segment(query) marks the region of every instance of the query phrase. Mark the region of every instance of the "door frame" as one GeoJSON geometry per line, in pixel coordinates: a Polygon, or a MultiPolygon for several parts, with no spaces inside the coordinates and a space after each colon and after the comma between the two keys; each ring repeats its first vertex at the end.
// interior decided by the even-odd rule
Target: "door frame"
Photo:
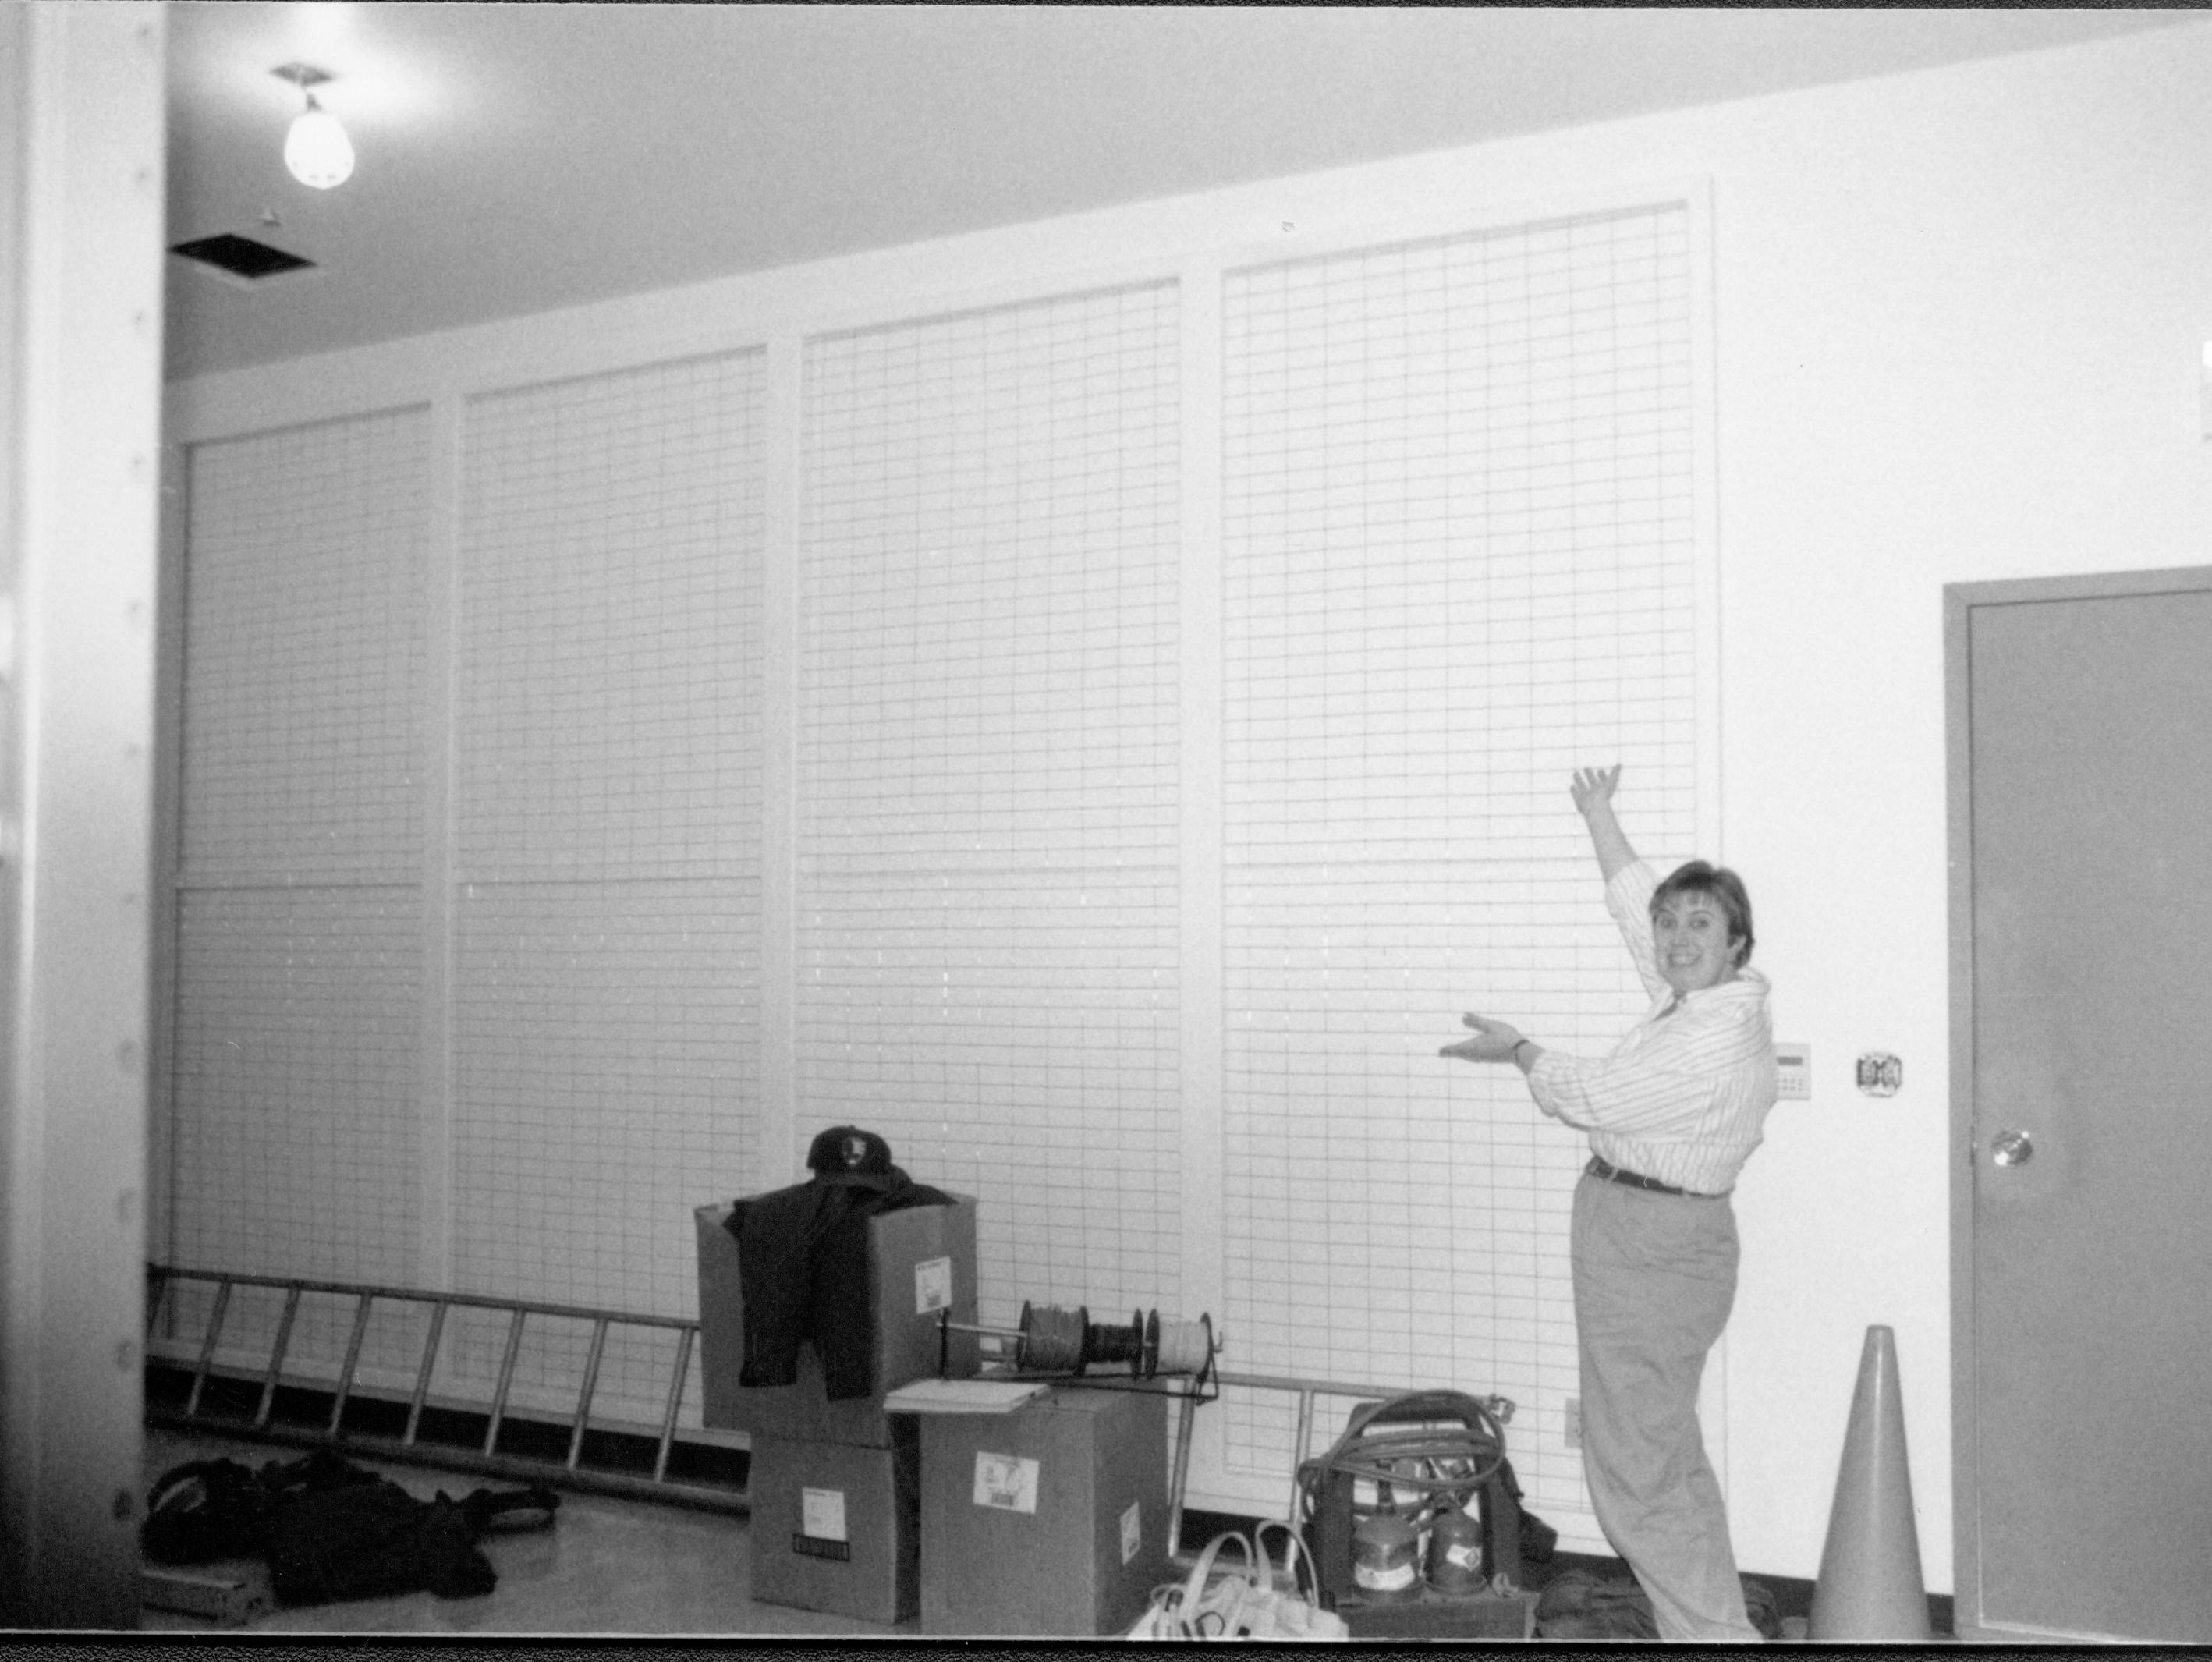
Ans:
{"type": "Polygon", "coordinates": [[[1982,1598],[1973,1208],[1978,1151],[1975,1137],[1976,1104],[1971,689],[1972,615],[1981,607],[2212,591],[2212,567],[2191,567],[1950,584],[1944,587],[1944,632],[1949,927],[1949,1024],[1952,1178],[1950,1187],[1952,1322],[1954,1628],[1960,1641],[2028,1641],[2036,1635],[1985,1625],[1982,1598]]]}

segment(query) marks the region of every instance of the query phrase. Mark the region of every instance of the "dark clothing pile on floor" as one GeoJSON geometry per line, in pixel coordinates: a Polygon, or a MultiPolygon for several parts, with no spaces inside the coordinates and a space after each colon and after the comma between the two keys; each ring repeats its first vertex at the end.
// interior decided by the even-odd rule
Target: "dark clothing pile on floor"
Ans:
{"type": "Polygon", "coordinates": [[[738,1241],[744,1349],[741,1382],[746,1388],[787,1386],[795,1382],[801,1342],[811,1342],[822,1365],[826,1398],[834,1401],[873,1395],[873,1313],[867,1221],[876,1216],[912,1206],[953,1204],[951,1196],[915,1182],[891,1161],[890,1145],[876,1133],[840,1125],[817,1134],[807,1155],[810,1181],[734,1203],[724,1226],[738,1241]]]}
{"type": "Polygon", "coordinates": [[[289,1463],[269,1461],[257,1471],[227,1458],[187,1462],[165,1473],[153,1486],[141,1532],[142,1550],[152,1563],[181,1567],[252,1557],[266,1561],[273,1598],[283,1606],[301,1606],[428,1591],[445,1598],[476,1596],[492,1592],[497,1576],[477,1542],[494,1526],[548,1527],[559,1504],[559,1495],[541,1486],[505,1492],[478,1489],[457,1502],[441,1490],[432,1501],[420,1501],[391,1480],[321,1449],[289,1463]]]}

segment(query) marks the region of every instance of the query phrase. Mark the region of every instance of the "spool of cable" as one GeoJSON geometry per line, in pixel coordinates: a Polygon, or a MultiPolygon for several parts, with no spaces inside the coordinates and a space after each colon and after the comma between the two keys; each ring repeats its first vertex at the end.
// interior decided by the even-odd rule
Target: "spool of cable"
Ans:
{"type": "Polygon", "coordinates": [[[1155,1374],[1190,1374],[1202,1373],[1214,1353],[1215,1343],[1209,1314],[1201,1316],[1197,1323],[1172,1321],[1159,1323],[1151,1345],[1152,1366],[1151,1371],[1155,1374]]]}
{"type": "Polygon", "coordinates": [[[1024,1303],[1014,1355],[1015,1368],[1026,1372],[1082,1374],[1091,1366],[1124,1369],[1131,1377],[1146,1380],[1163,1374],[1203,1374],[1217,1349],[1209,1315],[1194,1323],[1164,1322],[1158,1313],[1134,1312],[1128,1325],[1090,1322],[1087,1307],[1072,1310],[1024,1303]]]}
{"type": "Polygon", "coordinates": [[[1020,1334],[1015,1360],[1018,1369],[1044,1373],[1081,1373],[1085,1359],[1085,1346],[1088,1330],[1087,1308],[1080,1307],[1073,1312],[1054,1307],[1035,1307],[1025,1301],[1020,1319],[1020,1334]]]}
{"type": "Polygon", "coordinates": [[[1091,1364],[1126,1366],[1133,1377],[1146,1377],[1145,1368],[1146,1322],[1142,1311],[1133,1313],[1132,1324],[1126,1327],[1108,1325],[1085,1325],[1082,1368],[1091,1364]]]}

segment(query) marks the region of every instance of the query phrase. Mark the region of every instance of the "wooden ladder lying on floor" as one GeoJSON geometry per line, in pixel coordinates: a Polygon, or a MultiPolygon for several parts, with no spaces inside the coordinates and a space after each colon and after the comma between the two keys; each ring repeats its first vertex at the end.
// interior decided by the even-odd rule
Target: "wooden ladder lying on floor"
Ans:
{"type": "Polygon", "coordinates": [[[368,1457],[721,1511],[744,1513],[749,1502],[744,1485],[681,1481],[668,1475],[685,1384],[699,1330],[698,1320],[467,1294],[151,1265],[147,1304],[147,1331],[152,1335],[170,1288],[189,1281],[212,1284],[216,1290],[182,1409],[148,1403],[148,1422],[166,1428],[248,1437],[293,1446],[353,1451],[368,1457]],[[591,1408],[609,1332],[617,1328],[669,1330],[674,1336],[674,1357],[650,1474],[587,1459],[591,1408]],[[499,1445],[526,1322],[533,1317],[590,1323],[592,1337],[569,1426],[565,1461],[504,1450],[499,1445]],[[504,1313],[508,1318],[502,1363],[488,1402],[458,1405],[487,1418],[481,1445],[475,1448],[422,1439],[422,1423],[447,1313],[456,1307],[504,1313]],[[403,1431],[397,1436],[372,1435],[344,1423],[372,1310],[379,1302],[428,1307],[429,1321],[403,1431]],[[303,1295],[313,1292],[354,1300],[354,1321],[327,1419],[319,1427],[276,1422],[271,1417],[294,1323],[303,1295]],[[241,1285],[279,1289],[285,1298],[252,1413],[246,1417],[216,1412],[204,1404],[233,1290],[241,1285]]]}

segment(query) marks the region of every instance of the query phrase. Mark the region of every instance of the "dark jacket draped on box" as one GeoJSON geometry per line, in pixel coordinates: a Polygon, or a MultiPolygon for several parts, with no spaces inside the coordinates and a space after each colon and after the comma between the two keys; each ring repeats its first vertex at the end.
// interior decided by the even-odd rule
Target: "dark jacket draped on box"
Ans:
{"type": "Polygon", "coordinates": [[[725,1226],[738,1240],[744,1352],[741,1381],[747,1388],[793,1384],[801,1342],[812,1343],[822,1366],[828,1399],[869,1397],[874,1392],[872,1305],[867,1222],[877,1215],[915,1205],[953,1204],[950,1195],[915,1182],[891,1161],[888,1143],[874,1134],[843,1125],[817,1134],[809,1153],[810,1181],[735,1203],[725,1226]]]}

